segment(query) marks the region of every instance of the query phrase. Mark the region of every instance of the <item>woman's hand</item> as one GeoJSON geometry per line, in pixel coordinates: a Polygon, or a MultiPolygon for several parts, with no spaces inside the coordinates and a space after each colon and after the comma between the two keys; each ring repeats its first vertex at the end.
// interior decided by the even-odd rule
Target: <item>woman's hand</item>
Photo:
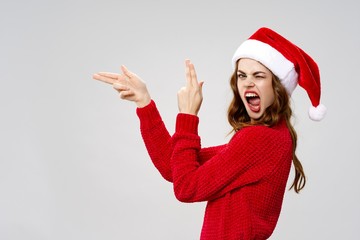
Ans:
{"type": "Polygon", "coordinates": [[[144,107],[150,103],[151,99],[150,95],[147,89],[145,82],[135,74],[129,71],[125,66],[121,66],[122,74],[104,72],[100,72],[93,75],[93,79],[101,81],[113,85],[114,89],[118,91],[119,94],[122,99],[135,102],[138,108],[144,107]]]}
{"type": "Polygon", "coordinates": [[[202,88],[203,82],[198,82],[194,66],[189,59],[185,61],[186,69],[185,67],[186,77],[186,86],[180,89],[177,95],[178,99],[178,105],[180,113],[184,113],[188,114],[197,115],[200,109],[203,98],[202,95],[202,88]]]}

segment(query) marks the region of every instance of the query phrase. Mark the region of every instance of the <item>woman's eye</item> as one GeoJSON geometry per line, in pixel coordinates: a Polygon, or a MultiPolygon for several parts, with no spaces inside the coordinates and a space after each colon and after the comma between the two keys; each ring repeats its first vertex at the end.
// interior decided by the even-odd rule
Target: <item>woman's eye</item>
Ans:
{"type": "Polygon", "coordinates": [[[263,76],[256,76],[257,79],[262,79],[266,77],[263,76]]]}
{"type": "Polygon", "coordinates": [[[246,78],[246,75],[244,74],[238,74],[238,78],[242,79],[246,78]]]}

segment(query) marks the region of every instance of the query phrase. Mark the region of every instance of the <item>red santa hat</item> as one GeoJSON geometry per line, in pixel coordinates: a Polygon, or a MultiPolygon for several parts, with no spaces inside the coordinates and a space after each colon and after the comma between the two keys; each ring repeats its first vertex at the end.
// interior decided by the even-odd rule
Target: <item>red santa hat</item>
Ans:
{"type": "Polygon", "coordinates": [[[242,43],[236,51],[232,59],[233,68],[235,69],[237,61],[241,58],[250,58],[260,62],[276,75],[290,96],[298,84],[306,90],[312,104],[309,110],[309,117],[315,121],[319,121],[324,118],[326,111],[326,107],[320,103],[321,88],[319,68],[313,59],[301,49],[274,31],[268,28],[259,28],[249,39],[242,43]]]}

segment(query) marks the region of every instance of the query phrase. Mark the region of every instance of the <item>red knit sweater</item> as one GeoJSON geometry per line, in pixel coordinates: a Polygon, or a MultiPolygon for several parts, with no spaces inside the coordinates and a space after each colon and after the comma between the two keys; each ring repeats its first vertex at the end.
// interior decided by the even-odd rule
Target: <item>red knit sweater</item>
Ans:
{"type": "Polygon", "coordinates": [[[274,127],[256,126],[246,127],[236,132],[228,144],[207,148],[201,148],[200,139],[197,132],[199,120],[197,116],[185,114],[178,114],[176,122],[176,133],[171,137],[168,132],[153,101],[148,106],[136,109],[139,117],[141,133],[149,154],[154,164],[164,178],[173,183],[175,195],[181,202],[192,202],[207,201],[207,205],[200,239],[207,240],[228,240],[267,239],[272,234],[278,219],[291,166],[292,156],[292,139],[284,121],[274,127]]]}

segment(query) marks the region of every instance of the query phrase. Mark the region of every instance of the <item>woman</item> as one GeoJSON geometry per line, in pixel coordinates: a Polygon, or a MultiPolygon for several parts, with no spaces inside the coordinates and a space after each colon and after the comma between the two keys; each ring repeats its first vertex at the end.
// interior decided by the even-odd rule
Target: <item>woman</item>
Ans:
{"type": "Polygon", "coordinates": [[[326,108],[320,104],[320,80],[317,65],[306,53],[278,34],[267,28],[261,28],[256,32],[237,49],[232,59],[234,70],[230,83],[234,96],[228,110],[228,120],[234,131],[234,135],[228,144],[202,149],[197,131],[199,120],[197,116],[202,100],[202,82],[198,82],[194,66],[190,61],[186,59],[186,85],[178,93],[178,101],[179,113],[176,120],[176,130],[173,136],[168,133],[154,102],[151,98],[143,81],[137,76],[122,66],[122,74],[107,73],[101,72],[94,75],[94,79],[110,83],[120,94],[120,98],[136,102],[142,136],[153,163],[165,179],[173,183],[175,195],[181,202],[192,202],[207,201],[207,205],[200,239],[267,239],[272,233],[276,225],[280,212],[287,181],[292,161],[295,168],[295,178],[291,187],[298,193],[305,185],[305,175],[300,162],[295,155],[296,143],[296,133],[290,122],[291,112],[289,97],[298,83],[307,90],[313,105],[309,114],[312,119],[319,120],[324,116],[326,108]]]}

